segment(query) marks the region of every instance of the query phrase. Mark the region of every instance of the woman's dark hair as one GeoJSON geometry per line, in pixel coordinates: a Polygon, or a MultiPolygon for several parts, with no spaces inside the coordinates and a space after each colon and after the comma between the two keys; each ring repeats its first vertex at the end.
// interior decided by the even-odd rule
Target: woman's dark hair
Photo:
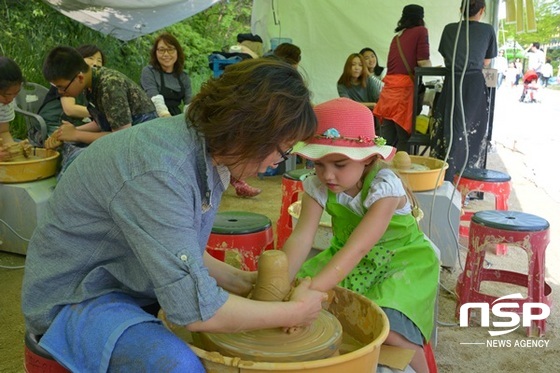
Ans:
{"type": "Polygon", "coordinates": [[[0,93],[15,85],[23,83],[23,77],[22,72],[18,65],[13,60],[9,58],[4,56],[0,56],[0,93]]]}
{"type": "Polygon", "coordinates": [[[176,77],[180,76],[184,69],[185,57],[184,52],[178,40],[172,35],[168,33],[162,33],[155,39],[150,53],[150,63],[155,69],[159,71],[163,71],[162,67],[158,60],[157,55],[157,50],[159,42],[162,41],[166,44],[172,46],[176,49],[177,59],[173,67],[173,73],[176,77]]]}
{"type": "Polygon", "coordinates": [[[414,4],[408,4],[403,9],[402,15],[395,29],[395,32],[398,32],[402,30],[419,26],[425,26],[424,19],[424,10],[422,6],[414,4]]]}
{"type": "Polygon", "coordinates": [[[102,50],[97,46],[92,44],[87,44],[77,47],[76,49],[82,56],[84,58],[91,57],[97,53],[99,52],[101,54],[102,62],[103,66],[105,66],[107,62],[106,57],[102,50]]]}
{"type": "Polygon", "coordinates": [[[461,8],[463,11],[464,16],[467,18],[471,17],[478,13],[481,9],[486,7],[485,0],[463,0],[461,8]]]}
{"type": "Polygon", "coordinates": [[[81,54],[74,48],[66,46],[59,46],[52,49],[47,56],[43,64],[43,74],[46,80],[50,82],[60,79],[72,80],[79,72],[87,72],[90,70],[90,66],[85,61],[81,54]]]}
{"type": "Polygon", "coordinates": [[[376,65],[374,68],[374,73],[376,76],[380,76],[382,73],[384,69],[384,67],[380,66],[379,61],[379,60],[376,53],[372,48],[366,47],[361,50],[360,50],[359,54],[363,56],[365,54],[364,53],[368,51],[373,53],[376,59],[376,65]]]}
{"type": "Polygon", "coordinates": [[[261,162],[274,151],[278,150],[279,144],[296,142],[308,139],[315,133],[317,122],[310,99],[310,93],[302,77],[294,67],[287,63],[273,58],[246,59],[228,66],[220,77],[210,79],[202,85],[199,93],[193,99],[188,108],[187,116],[191,124],[205,139],[210,153],[214,156],[219,156],[231,159],[230,166],[248,160],[261,162]]]}
{"type": "Polygon", "coordinates": [[[273,54],[279,57],[290,64],[294,65],[298,64],[301,60],[301,49],[295,45],[290,43],[283,43],[278,45],[274,51],[273,54]]]}
{"type": "Polygon", "coordinates": [[[369,74],[367,70],[366,63],[364,58],[361,54],[357,53],[351,53],[348,57],[345,63],[343,71],[337,83],[344,85],[347,87],[352,87],[352,63],[355,58],[359,58],[361,62],[363,67],[361,75],[358,79],[361,86],[365,88],[367,85],[367,79],[369,78],[369,74]]]}

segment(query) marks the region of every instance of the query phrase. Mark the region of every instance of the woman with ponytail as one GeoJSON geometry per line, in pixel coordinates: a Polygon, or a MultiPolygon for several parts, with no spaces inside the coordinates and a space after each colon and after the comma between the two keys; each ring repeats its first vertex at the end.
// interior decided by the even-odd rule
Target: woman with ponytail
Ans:
{"type": "Polygon", "coordinates": [[[431,156],[444,159],[449,147],[448,168],[444,179],[452,181],[455,174],[460,172],[466,161],[466,167],[484,168],[486,164],[486,157],[489,138],[489,116],[488,93],[482,69],[490,66],[491,61],[497,54],[497,45],[495,32],[492,25],[480,22],[485,13],[486,5],[484,0],[462,0],[461,11],[464,19],[457,23],[448,24],[443,31],[438,49],[444,59],[447,71],[441,96],[434,111],[435,123],[432,135],[431,156]]]}

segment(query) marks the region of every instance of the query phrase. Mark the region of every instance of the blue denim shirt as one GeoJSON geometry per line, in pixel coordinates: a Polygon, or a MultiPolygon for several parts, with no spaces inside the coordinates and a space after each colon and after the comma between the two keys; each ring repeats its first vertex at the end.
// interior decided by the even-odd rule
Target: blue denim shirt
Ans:
{"type": "Polygon", "coordinates": [[[230,180],[220,175],[207,153],[204,141],[196,131],[187,127],[183,115],[151,121],[103,137],[91,144],[70,166],[56,187],[29,243],[22,294],[22,306],[27,328],[34,334],[44,334],[62,305],[76,303],[111,292],[121,292],[132,295],[141,306],[158,301],[171,322],[181,325],[208,319],[226,302],[228,295],[209,274],[202,258],[222,194],[230,180]]]}

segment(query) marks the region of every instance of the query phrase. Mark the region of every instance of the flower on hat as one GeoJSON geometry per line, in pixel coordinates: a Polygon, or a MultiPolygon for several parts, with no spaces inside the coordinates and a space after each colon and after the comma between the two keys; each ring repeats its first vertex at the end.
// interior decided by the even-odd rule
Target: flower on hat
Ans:
{"type": "Polygon", "coordinates": [[[339,131],[335,128],[329,128],[320,135],[315,135],[316,138],[321,139],[321,138],[326,139],[338,139],[358,142],[359,143],[369,144],[373,144],[377,146],[382,146],[386,145],[387,141],[383,137],[377,136],[373,139],[371,137],[359,135],[358,137],[346,137],[341,135],[339,131]]]}
{"type": "Polygon", "coordinates": [[[337,129],[335,128],[328,128],[323,134],[326,138],[330,138],[332,139],[337,138],[341,138],[341,136],[337,129]]]}

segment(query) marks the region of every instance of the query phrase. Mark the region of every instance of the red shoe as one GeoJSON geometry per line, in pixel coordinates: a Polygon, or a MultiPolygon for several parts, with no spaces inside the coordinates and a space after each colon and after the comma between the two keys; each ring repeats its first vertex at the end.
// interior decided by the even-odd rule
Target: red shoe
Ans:
{"type": "Polygon", "coordinates": [[[252,197],[256,196],[261,193],[261,189],[256,188],[251,186],[244,181],[235,179],[232,177],[230,180],[230,184],[235,188],[237,196],[244,197],[252,197]]]}

